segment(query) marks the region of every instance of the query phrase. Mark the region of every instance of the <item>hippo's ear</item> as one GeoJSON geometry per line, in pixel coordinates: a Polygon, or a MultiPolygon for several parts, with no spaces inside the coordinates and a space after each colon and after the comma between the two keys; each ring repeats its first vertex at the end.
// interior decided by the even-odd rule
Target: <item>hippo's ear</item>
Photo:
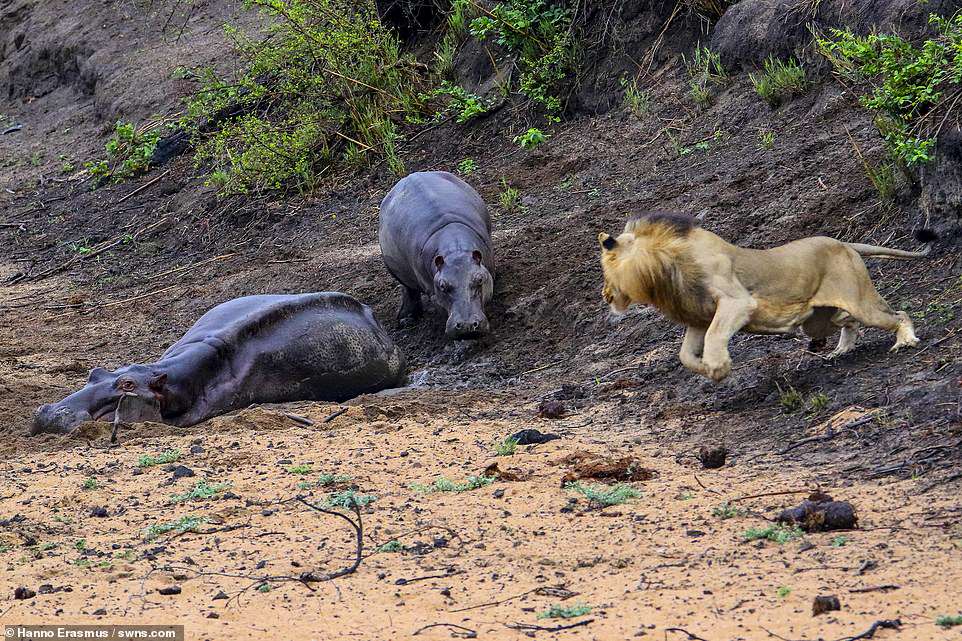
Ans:
{"type": "Polygon", "coordinates": [[[479,265],[482,264],[483,257],[482,253],[478,250],[474,250],[472,253],[472,257],[475,262],[479,265]]]}
{"type": "Polygon", "coordinates": [[[148,388],[152,391],[158,393],[163,393],[166,389],[166,384],[168,376],[166,373],[162,373],[153,376],[148,383],[148,388]]]}
{"type": "Polygon", "coordinates": [[[598,240],[603,249],[609,251],[613,249],[616,245],[617,241],[608,234],[603,232],[598,234],[598,240]]]}
{"type": "Polygon", "coordinates": [[[88,383],[96,383],[100,382],[109,376],[109,371],[102,367],[96,367],[89,372],[88,379],[88,383]]]}
{"type": "Polygon", "coordinates": [[[437,270],[439,270],[443,267],[444,263],[444,258],[440,255],[436,255],[434,259],[434,264],[437,270]]]}

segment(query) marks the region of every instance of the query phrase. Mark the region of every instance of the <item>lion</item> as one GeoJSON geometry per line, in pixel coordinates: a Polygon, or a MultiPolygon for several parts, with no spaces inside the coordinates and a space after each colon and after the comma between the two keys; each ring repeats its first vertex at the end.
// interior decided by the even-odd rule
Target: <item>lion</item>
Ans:
{"type": "Polygon", "coordinates": [[[699,226],[695,218],[678,214],[648,214],[629,221],[617,239],[603,232],[598,237],[604,278],[603,297],[615,314],[623,314],[631,304],[653,305],[672,321],[687,326],[678,357],[686,368],[720,383],[733,369],[727,345],[734,334],[741,332],[760,334],[794,333],[800,326],[814,344],[824,343],[837,327],[842,329],[840,339],[830,358],[840,356],[854,349],[860,324],[894,332],[897,338],[891,351],[919,345],[911,319],[904,311],[894,311],[876,290],[861,257],[912,259],[928,256],[935,238],[932,232],[920,229],[915,238],[928,245],[923,251],[912,252],[858,243],[848,243],[826,237],[809,237],[766,250],[737,247],[699,226]]]}

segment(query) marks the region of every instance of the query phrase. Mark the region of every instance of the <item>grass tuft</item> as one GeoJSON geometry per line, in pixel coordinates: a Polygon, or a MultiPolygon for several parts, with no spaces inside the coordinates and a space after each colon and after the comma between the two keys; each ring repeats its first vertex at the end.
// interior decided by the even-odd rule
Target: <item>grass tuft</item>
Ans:
{"type": "Polygon", "coordinates": [[[167,450],[155,456],[153,455],[142,455],[138,460],[137,466],[141,468],[173,463],[180,459],[181,455],[179,450],[174,449],[172,450],[167,450]]]}
{"type": "Polygon", "coordinates": [[[579,482],[571,482],[566,485],[565,489],[579,493],[592,503],[604,507],[622,504],[631,499],[637,498],[641,496],[641,492],[630,486],[622,483],[611,486],[597,485],[586,485],[579,482]]]}
{"type": "Polygon", "coordinates": [[[558,604],[552,605],[548,610],[538,613],[537,618],[541,619],[556,618],[567,619],[579,617],[589,614],[593,608],[586,604],[580,603],[569,606],[558,604]]]}
{"type": "Polygon", "coordinates": [[[169,502],[173,504],[196,500],[209,498],[229,488],[231,483],[223,483],[211,484],[205,479],[197,482],[193,488],[187,492],[180,494],[175,494],[171,496],[169,502]]]}
{"type": "Polygon", "coordinates": [[[788,101],[794,96],[803,92],[808,84],[804,68],[793,58],[783,61],[770,56],[764,63],[763,72],[748,74],[753,84],[757,93],[774,108],[788,101]]]}
{"type": "Polygon", "coordinates": [[[458,483],[453,482],[443,477],[438,478],[429,485],[417,484],[413,484],[409,487],[416,492],[421,494],[444,493],[457,493],[469,491],[481,488],[491,484],[495,481],[495,477],[483,476],[470,476],[464,482],[458,483]]]}
{"type": "Polygon", "coordinates": [[[747,542],[758,540],[767,540],[772,541],[781,545],[804,536],[804,532],[797,526],[772,525],[764,528],[750,528],[743,533],[743,540],[747,542]]]}

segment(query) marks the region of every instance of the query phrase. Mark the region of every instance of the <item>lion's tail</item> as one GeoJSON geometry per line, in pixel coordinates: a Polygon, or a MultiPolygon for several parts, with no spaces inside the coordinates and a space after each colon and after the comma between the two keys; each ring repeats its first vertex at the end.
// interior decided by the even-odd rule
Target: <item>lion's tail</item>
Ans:
{"type": "Polygon", "coordinates": [[[844,243],[849,247],[858,252],[861,256],[868,257],[887,258],[903,260],[921,258],[928,256],[931,252],[933,244],[938,240],[938,236],[934,231],[927,229],[920,229],[915,232],[915,238],[927,246],[922,251],[914,252],[859,243],[844,243]]]}

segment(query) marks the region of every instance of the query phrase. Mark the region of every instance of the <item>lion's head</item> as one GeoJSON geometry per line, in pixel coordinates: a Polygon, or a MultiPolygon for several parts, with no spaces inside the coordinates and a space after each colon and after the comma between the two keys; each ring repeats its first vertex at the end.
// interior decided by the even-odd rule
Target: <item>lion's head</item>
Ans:
{"type": "Polygon", "coordinates": [[[624,314],[632,301],[617,285],[618,279],[617,260],[618,240],[605,233],[600,233],[598,238],[602,251],[602,266],[604,277],[602,292],[603,299],[609,306],[612,312],[616,314],[624,314]]]}

